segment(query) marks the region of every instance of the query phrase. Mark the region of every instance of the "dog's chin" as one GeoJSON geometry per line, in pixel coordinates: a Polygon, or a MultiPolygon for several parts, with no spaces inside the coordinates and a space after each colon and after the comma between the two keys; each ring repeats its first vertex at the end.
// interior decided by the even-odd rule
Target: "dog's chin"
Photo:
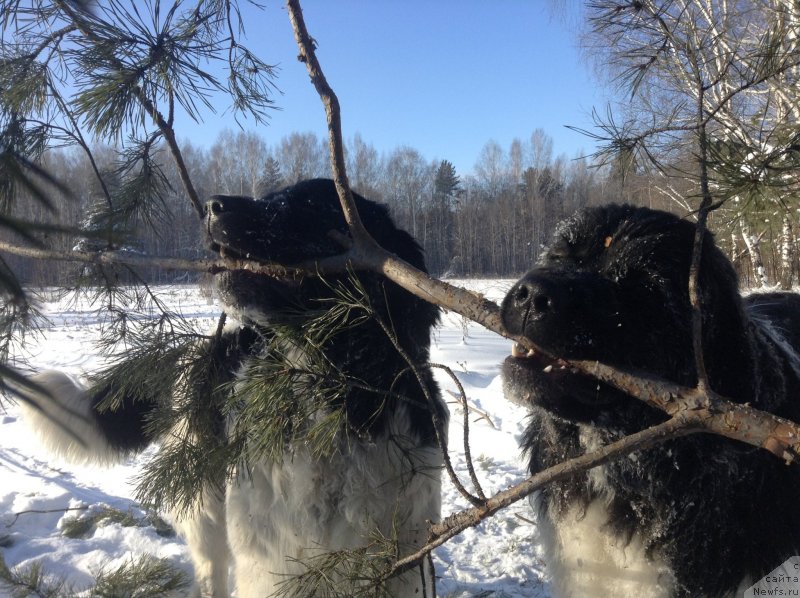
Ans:
{"type": "Polygon", "coordinates": [[[502,369],[504,391],[507,399],[526,407],[538,407],[562,419],[572,422],[584,422],[595,421],[603,411],[610,408],[620,397],[621,393],[592,377],[576,371],[563,361],[554,359],[537,352],[527,352],[516,349],[505,359],[502,369]]]}
{"type": "Polygon", "coordinates": [[[241,320],[261,321],[271,315],[270,320],[274,319],[274,315],[290,311],[297,302],[297,291],[300,285],[300,279],[279,277],[247,270],[231,270],[220,273],[215,276],[216,295],[223,309],[241,320]]]}

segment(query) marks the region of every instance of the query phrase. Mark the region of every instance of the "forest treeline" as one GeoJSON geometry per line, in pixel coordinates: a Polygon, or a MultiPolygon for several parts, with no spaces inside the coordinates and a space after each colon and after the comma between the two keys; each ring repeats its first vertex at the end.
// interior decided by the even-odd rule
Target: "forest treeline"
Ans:
{"type": "MultiPolygon", "coordinates": [[[[614,202],[627,202],[686,214],[693,203],[688,185],[684,196],[672,185],[665,191],[663,174],[640,172],[631,163],[593,164],[590,157],[554,155],[552,137],[538,128],[526,139],[515,139],[507,148],[489,140],[478,155],[472,174],[459,173],[448,159],[429,160],[414,148],[403,146],[383,155],[357,134],[346,144],[350,182],[357,192],[386,204],[398,223],[410,231],[424,248],[430,273],[438,277],[515,277],[530,268],[549,239],[557,222],[583,206],[614,202]]],[[[193,258],[206,256],[202,226],[180,182],[178,171],[167,152],[157,147],[151,151],[152,164],[126,164],[114,148],[94,147],[94,165],[78,148],[47,150],[41,165],[70,192],[54,187],[48,193],[49,204],[35,201],[15,201],[13,207],[15,217],[29,222],[58,224],[75,232],[48,234],[44,241],[49,248],[61,251],[125,247],[148,255],[193,258]],[[158,180],[147,186],[158,198],[123,198],[133,179],[140,184],[142,176],[158,180]],[[111,221],[106,204],[108,196],[130,207],[111,221]],[[94,169],[100,170],[105,190],[94,169]]],[[[259,197],[305,178],[330,176],[326,141],[311,133],[293,133],[272,146],[254,132],[225,130],[209,149],[184,141],[183,159],[200,197],[209,198],[216,193],[259,197]]],[[[34,286],[69,285],[81,273],[81,266],[65,262],[5,256],[8,264],[25,284],[34,286]]],[[[755,283],[742,229],[722,211],[711,222],[721,232],[718,240],[737,264],[746,285],[755,283]]],[[[780,278],[780,218],[773,218],[778,230],[771,229],[769,215],[755,215],[760,233],[750,233],[766,251],[765,268],[773,280],[780,278]]],[[[195,275],[154,269],[140,274],[149,282],[171,282],[193,279],[195,275]]]]}

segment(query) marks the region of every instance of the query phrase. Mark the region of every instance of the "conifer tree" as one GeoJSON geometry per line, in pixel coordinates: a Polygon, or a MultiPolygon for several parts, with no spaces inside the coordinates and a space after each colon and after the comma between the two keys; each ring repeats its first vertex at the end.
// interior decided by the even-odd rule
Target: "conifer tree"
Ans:
{"type": "MultiPolygon", "coordinates": [[[[187,170],[174,126],[176,110],[181,110],[198,123],[213,112],[212,94],[226,94],[234,115],[264,122],[272,106],[274,68],[253,54],[243,43],[244,27],[237,0],[187,4],[117,0],[100,3],[65,0],[27,2],[4,0],[0,3],[0,156],[0,230],[12,231],[30,245],[45,248],[59,235],[82,238],[83,249],[111,249],[123,246],[131,230],[149,228],[171,216],[163,198],[169,187],[158,152],[163,146],[174,161],[185,193],[200,215],[203,203],[187,170]],[[11,215],[16,201],[37,201],[58,217],[47,191],[57,187],[67,197],[70,191],[50,176],[40,163],[49,148],[67,146],[82,151],[92,166],[99,195],[82,227],[21,221],[11,215]],[[117,163],[110,171],[99,168],[91,143],[94,139],[114,145],[117,163]]],[[[0,388],[3,376],[17,376],[2,363],[9,347],[25,330],[34,308],[15,274],[0,257],[0,388]]],[[[99,265],[84,283],[107,294],[103,302],[111,318],[124,318],[124,310],[114,309],[120,300],[131,301],[141,309],[162,311],[158,301],[145,290],[119,287],[119,274],[99,265]]],[[[125,283],[137,282],[137,273],[126,267],[125,283]]]]}
{"type": "Polygon", "coordinates": [[[259,191],[258,195],[262,196],[266,194],[279,189],[283,184],[283,180],[280,165],[274,157],[270,156],[265,162],[262,176],[259,182],[259,191]]]}

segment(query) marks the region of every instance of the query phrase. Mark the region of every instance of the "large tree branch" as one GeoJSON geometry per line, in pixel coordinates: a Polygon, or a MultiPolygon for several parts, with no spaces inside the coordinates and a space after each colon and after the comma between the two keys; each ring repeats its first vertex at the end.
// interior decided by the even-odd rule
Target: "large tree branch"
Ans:
{"type": "MultiPolygon", "coordinates": [[[[209,273],[213,274],[228,270],[248,270],[281,277],[299,277],[351,267],[379,271],[413,293],[479,323],[488,329],[532,348],[529,340],[511,335],[502,327],[498,305],[476,294],[431,278],[376,246],[370,251],[347,251],[336,261],[330,260],[293,267],[242,260],[218,259],[204,260],[149,256],[128,251],[66,252],[30,247],[22,247],[0,241],[0,251],[24,257],[39,259],[67,261],[105,266],[123,265],[209,273]]],[[[564,365],[605,382],[671,415],[703,408],[728,415],[725,419],[707,421],[709,431],[768,450],[788,461],[800,460],[800,426],[771,414],[727,400],[709,389],[704,392],[665,381],[622,371],[595,361],[563,361],[564,365]]]]}
{"type": "MultiPolygon", "coordinates": [[[[766,449],[789,462],[800,457],[800,426],[772,415],[722,399],[702,381],[694,390],[664,381],[636,376],[596,362],[572,361],[564,365],[597,378],[671,415],[668,422],[622,439],[599,450],[545,470],[516,486],[487,499],[484,504],[452,515],[441,523],[432,525],[429,542],[414,553],[400,558],[387,573],[384,579],[398,575],[419,565],[430,551],[465,530],[544,485],[666,440],[701,431],[710,432],[766,449]]],[[[342,256],[320,267],[341,267],[345,261],[355,268],[367,268],[381,273],[419,297],[452,310],[530,348],[546,353],[526,339],[513,337],[504,328],[495,304],[464,290],[431,278],[384,250],[362,230],[347,182],[338,100],[323,74],[315,55],[314,44],[305,27],[298,0],[286,0],[300,53],[300,60],[306,64],[309,74],[325,105],[328,122],[332,171],[343,210],[349,223],[357,223],[352,231],[353,241],[342,240],[348,251],[342,256]]],[[[705,187],[703,195],[704,206],[693,253],[693,277],[696,284],[704,227],[710,195],[705,187]]],[[[706,124],[713,116],[713,109],[703,116],[702,104],[698,122],[693,128],[703,136],[706,124]]],[[[696,339],[700,339],[699,317],[694,328],[696,339]]],[[[699,297],[695,296],[695,306],[699,308],[699,297]]]]}
{"type": "Polygon", "coordinates": [[[161,256],[153,256],[125,250],[103,251],[62,251],[33,247],[24,247],[0,241],[0,252],[4,252],[22,257],[44,260],[64,261],[104,266],[113,266],[122,265],[142,268],[146,267],[173,270],[216,274],[224,271],[237,270],[247,270],[283,278],[315,274],[316,270],[306,270],[298,268],[291,268],[276,264],[261,264],[255,261],[223,259],[190,259],[161,256]]]}
{"type": "MultiPolygon", "coordinates": [[[[708,431],[727,436],[768,450],[788,460],[795,460],[800,454],[800,426],[764,412],[723,399],[708,389],[699,390],[678,386],[665,381],[636,376],[596,362],[571,361],[565,365],[610,384],[645,402],[670,414],[702,408],[729,415],[721,421],[709,420],[708,431]]],[[[318,264],[322,271],[332,268],[342,268],[348,262],[352,267],[379,271],[407,290],[424,299],[460,314],[507,338],[545,354],[541,348],[536,347],[527,339],[509,334],[502,325],[498,305],[468,291],[432,278],[381,248],[370,236],[355,232],[346,254],[318,264]]],[[[349,222],[361,222],[352,215],[357,213],[350,191],[345,186],[347,181],[338,104],[335,94],[325,78],[315,54],[315,45],[306,28],[298,0],[287,0],[287,7],[300,51],[300,60],[306,65],[310,78],[325,104],[328,120],[331,163],[341,203],[349,222]]]]}

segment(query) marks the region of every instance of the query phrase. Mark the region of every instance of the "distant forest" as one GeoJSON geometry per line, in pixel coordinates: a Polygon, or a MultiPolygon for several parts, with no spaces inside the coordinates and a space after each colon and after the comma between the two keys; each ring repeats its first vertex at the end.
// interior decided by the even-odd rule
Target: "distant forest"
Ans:
{"type": "MultiPolygon", "coordinates": [[[[664,177],[639,171],[630,164],[593,165],[589,157],[554,156],[552,139],[539,128],[526,140],[518,139],[505,149],[492,140],[484,146],[470,175],[458,173],[448,159],[430,161],[412,147],[399,147],[384,155],[357,135],[347,143],[348,172],[353,190],[388,205],[396,221],[412,233],[425,249],[429,272],[438,277],[515,277],[530,268],[548,241],[558,221],[583,206],[623,201],[685,213],[693,198],[686,197],[681,201],[659,189],[664,177]]],[[[54,188],[49,195],[50,207],[35,201],[14,201],[14,216],[21,220],[75,227],[75,234],[52,233],[46,241],[53,250],[122,246],[150,255],[193,258],[206,255],[201,225],[182,187],[171,157],[159,148],[152,152],[156,167],[119,163],[119,154],[110,147],[94,148],[94,159],[112,198],[123,197],[135,177],[162,177],[156,202],[127,198],[122,204],[131,206],[106,242],[103,235],[109,227],[105,196],[86,154],[75,149],[48,150],[43,156],[43,167],[71,191],[71,197],[54,188]]],[[[294,133],[271,147],[262,137],[247,131],[224,131],[208,149],[183,142],[183,153],[190,175],[201,198],[217,194],[237,194],[259,197],[305,178],[330,176],[326,142],[312,133],[294,133]]],[[[76,264],[3,256],[23,283],[34,286],[69,285],[81,270],[76,264]]],[[[719,242],[735,260],[746,285],[752,280],[742,239],[733,234],[720,235],[719,242]]],[[[140,274],[149,282],[193,281],[195,274],[154,270],[140,274]]],[[[767,252],[766,267],[774,271],[779,259],[767,252]]],[[[712,223],[725,228],[724,212],[719,212],[712,223]]],[[[779,232],[764,231],[759,240],[768,241],[779,232]]]]}

